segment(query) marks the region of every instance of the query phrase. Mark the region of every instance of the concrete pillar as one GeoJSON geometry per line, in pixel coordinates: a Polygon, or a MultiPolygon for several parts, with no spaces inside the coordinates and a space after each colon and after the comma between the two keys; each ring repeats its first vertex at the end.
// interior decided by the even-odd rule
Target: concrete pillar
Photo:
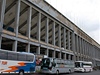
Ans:
{"type": "Polygon", "coordinates": [[[64,59],[66,60],[66,52],[64,55],[64,59]]]}
{"type": "Polygon", "coordinates": [[[83,39],[80,40],[82,40],[81,44],[82,48],[81,47],[82,53],[83,54],[84,47],[83,46],[83,39]]]}
{"type": "Polygon", "coordinates": [[[59,56],[58,56],[61,60],[61,52],[59,52],[59,56]]]}
{"type": "Polygon", "coordinates": [[[55,55],[55,53],[56,53],[54,49],[53,54],[53,58],[57,57],[55,55]]]}
{"type": "Polygon", "coordinates": [[[84,49],[85,47],[84,51],[84,55],[86,55],[86,41],[84,41],[84,49]]]}
{"type": "Polygon", "coordinates": [[[58,35],[58,44],[61,49],[61,26],[59,24],[58,35]]]}
{"type": "Polygon", "coordinates": [[[71,55],[69,53],[68,60],[71,60],[71,55]]]}
{"type": "Polygon", "coordinates": [[[52,37],[53,42],[52,42],[55,47],[55,20],[53,23],[53,28],[52,26],[53,30],[52,32],[53,36],[52,35],[53,39],[52,37]]]}
{"type": "Polygon", "coordinates": [[[20,10],[20,5],[21,1],[19,0],[18,0],[16,4],[16,14],[15,19],[15,23],[16,29],[15,27],[16,38],[18,35],[18,30],[19,22],[20,10]]]}
{"type": "Polygon", "coordinates": [[[30,36],[31,26],[31,21],[32,11],[32,7],[29,7],[28,10],[28,15],[27,13],[28,18],[27,25],[27,36],[30,40],[30,36]]]}
{"type": "Polygon", "coordinates": [[[13,45],[12,50],[16,52],[17,52],[17,45],[18,41],[16,39],[13,43],[13,45]]]}
{"type": "Polygon", "coordinates": [[[83,55],[85,55],[85,49],[84,38],[83,41],[83,55]]]}
{"type": "Polygon", "coordinates": [[[64,49],[66,49],[66,28],[64,28],[64,34],[63,32],[64,36],[64,41],[63,39],[64,45],[64,49]]]}
{"type": "Polygon", "coordinates": [[[70,31],[68,29],[68,50],[70,50],[70,31]]]}
{"type": "Polygon", "coordinates": [[[1,36],[3,28],[4,16],[6,4],[6,0],[1,0],[0,9],[0,49],[1,49],[2,37],[1,36]]]}
{"type": "Polygon", "coordinates": [[[82,54],[82,39],[80,37],[80,54],[82,54]]]}
{"type": "Polygon", "coordinates": [[[49,54],[49,49],[47,47],[45,55],[46,54],[48,56],[49,56],[48,52],[49,54]]]}
{"type": "Polygon", "coordinates": [[[39,54],[40,54],[40,46],[38,46],[36,53],[39,54]]]}
{"type": "Polygon", "coordinates": [[[77,53],[79,53],[79,48],[78,45],[79,47],[78,40],[78,36],[76,36],[77,44],[77,53]]]}
{"type": "Polygon", "coordinates": [[[81,49],[81,41],[79,36],[78,38],[79,42],[78,40],[79,44],[78,48],[79,46],[79,54],[81,50],[80,47],[81,49]]]}
{"type": "Polygon", "coordinates": [[[72,49],[74,54],[73,58],[74,62],[76,60],[75,53],[75,35],[73,31],[72,34],[72,49]]]}
{"type": "Polygon", "coordinates": [[[2,27],[3,27],[4,17],[4,16],[6,4],[6,0],[1,0],[0,11],[0,23],[1,21],[0,27],[0,31],[2,27]]]}
{"type": "Polygon", "coordinates": [[[0,50],[1,48],[2,40],[1,33],[0,34],[0,50]]]}
{"type": "MultiPolygon", "coordinates": [[[[79,43],[78,36],[76,36],[76,39],[77,43],[76,41],[77,45],[77,53],[79,53],[79,43]]],[[[77,60],[79,60],[79,56],[77,54],[77,60]]]]}
{"type": "Polygon", "coordinates": [[[45,35],[46,33],[45,40],[45,41],[48,45],[48,43],[49,37],[48,39],[49,33],[49,29],[48,31],[49,27],[48,25],[49,21],[48,17],[46,18],[46,22],[45,31],[46,29],[45,35]]]}
{"type": "Polygon", "coordinates": [[[41,27],[41,15],[40,11],[38,15],[38,19],[37,32],[37,38],[40,43],[40,39],[41,27]]]}
{"type": "Polygon", "coordinates": [[[28,45],[26,47],[26,52],[30,53],[30,44],[28,42],[28,45]]]}

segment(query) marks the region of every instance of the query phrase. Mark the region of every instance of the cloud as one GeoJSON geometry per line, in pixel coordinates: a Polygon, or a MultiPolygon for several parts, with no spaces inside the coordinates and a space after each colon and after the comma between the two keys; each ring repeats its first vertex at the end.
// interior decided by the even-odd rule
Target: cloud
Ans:
{"type": "Polygon", "coordinates": [[[84,31],[89,35],[100,44],[100,0],[45,0],[48,2],[53,6],[59,11],[73,22],[84,31]]]}

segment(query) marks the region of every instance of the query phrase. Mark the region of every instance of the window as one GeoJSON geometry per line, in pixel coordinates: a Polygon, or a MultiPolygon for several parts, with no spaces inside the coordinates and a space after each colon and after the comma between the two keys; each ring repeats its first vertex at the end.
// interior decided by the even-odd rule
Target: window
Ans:
{"type": "Polygon", "coordinates": [[[8,55],[8,60],[17,60],[17,54],[15,53],[9,52],[8,55]]]}
{"type": "Polygon", "coordinates": [[[75,67],[80,67],[80,62],[75,62],[75,67]]]}
{"type": "Polygon", "coordinates": [[[7,59],[7,55],[9,53],[5,51],[1,51],[0,49],[0,59],[7,59]]]}
{"type": "Polygon", "coordinates": [[[24,54],[20,54],[19,52],[18,56],[18,60],[21,61],[26,61],[26,55],[24,54]]]}
{"type": "Polygon", "coordinates": [[[34,60],[34,56],[32,55],[27,55],[26,60],[29,61],[33,61],[34,60]]]}

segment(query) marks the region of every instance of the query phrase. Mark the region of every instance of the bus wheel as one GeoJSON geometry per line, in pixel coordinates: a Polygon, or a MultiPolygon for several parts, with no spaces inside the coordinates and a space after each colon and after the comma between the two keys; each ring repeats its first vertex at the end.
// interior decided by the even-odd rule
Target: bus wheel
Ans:
{"type": "Polygon", "coordinates": [[[22,70],[20,70],[19,73],[19,75],[24,75],[24,71],[22,70]]]}
{"type": "Polygon", "coordinates": [[[57,75],[59,75],[59,71],[57,69],[56,74],[57,75]]]}

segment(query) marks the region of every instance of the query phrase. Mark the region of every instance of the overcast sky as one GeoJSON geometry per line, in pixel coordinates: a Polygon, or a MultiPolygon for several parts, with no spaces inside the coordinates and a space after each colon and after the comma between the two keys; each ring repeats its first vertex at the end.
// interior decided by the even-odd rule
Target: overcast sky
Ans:
{"type": "Polygon", "coordinates": [[[69,19],[79,27],[91,37],[100,44],[100,0],[45,0],[54,7],[69,19]]]}

